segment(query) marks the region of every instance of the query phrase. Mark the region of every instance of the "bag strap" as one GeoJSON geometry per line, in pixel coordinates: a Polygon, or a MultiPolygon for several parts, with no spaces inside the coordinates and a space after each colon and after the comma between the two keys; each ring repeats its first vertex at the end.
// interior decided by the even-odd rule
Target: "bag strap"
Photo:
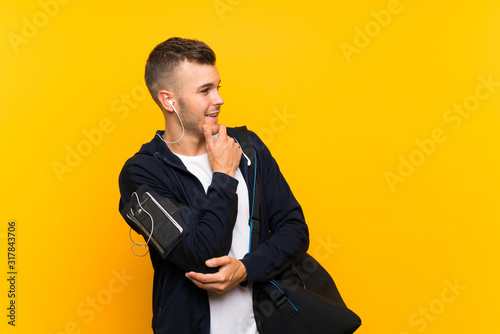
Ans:
{"type": "Polygon", "coordinates": [[[299,312],[297,308],[288,298],[285,293],[282,289],[277,281],[273,280],[268,281],[264,282],[263,287],[264,291],[265,291],[276,308],[278,309],[285,319],[288,319],[296,313],[299,312]]]}
{"type": "Polygon", "coordinates": [[[260,223],[259,219],[260,213],[260,206],[259,187],[256,181],[257,169],[257,157],[255,148],[250,133],[246,127],[247,126],[235,127],[240,141],[240,145],[244,153],[249,159],[254,168],[253,173],[252,205],[249,222],[250,228],[250,234],[249,251],[252,252],[257,248],[259,240],[260,228],[260,223]]]}
{"type": "MultiPolygon", "coordinates": [[[[253,176],[253,191],[251,211],[249,224],[251,229],[250,238],[250,251],[254,251],[258,245],[260,227],[259,214],[260,216],[259,203],[259,187],[256,181],[257,169],[257,157],[255,148],[249,132],[246,126],[236,127],[237,134],[240,140],[240,144],[244,154],[248,157],[251,163],[254,167],[253,176]]],[[[275,280],[269,280],[262,283],[262,287],[269,297],[276,308],[280,311],[283,316],[287,319],[294,315],[298,310],[293,303],[289,300],[284,292],[275,280]]]]}

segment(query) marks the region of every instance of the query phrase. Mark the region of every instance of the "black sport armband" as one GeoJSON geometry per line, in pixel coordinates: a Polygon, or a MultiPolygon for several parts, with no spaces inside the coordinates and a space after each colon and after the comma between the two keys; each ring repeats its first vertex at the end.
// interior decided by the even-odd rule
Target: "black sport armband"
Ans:
{"type": "MultiPolygon", "coordinates": [[[[158,252],[164,260],[170,252],[175,246],[189,231],[181,216],[179,208],[172,200],[159,195],[150,187],[146,185],[142,185],[138,190],[132,193],[130,201],[120,212],[130,226],[144,237],[147,245],[151,244],[158,252]]],[[[137,244],[143,245],[139,243],[134,243],[132,247],[137,244]]]]}

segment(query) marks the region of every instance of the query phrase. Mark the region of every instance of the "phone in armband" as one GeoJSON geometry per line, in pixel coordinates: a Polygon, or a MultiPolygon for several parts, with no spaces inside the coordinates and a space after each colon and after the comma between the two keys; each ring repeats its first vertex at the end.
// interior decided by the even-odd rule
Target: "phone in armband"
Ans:
{"type": "Polygon", "coordinates": [[[151,245],[157,250],[164,260],[170,252],[175,246],[189,231],[181,216],[180,206],[175,204],[173,200],[161,196],[148,185],[141,185],[131,196],[130,202],[122,209],[121,213],[131,227],[143,236],[146,241],[146,245],[135,241],[132,246],[132,252],[138,256],[146,256],[136,254],[133,249],[135,245],[140,245],[144,247],[151,245]]]}

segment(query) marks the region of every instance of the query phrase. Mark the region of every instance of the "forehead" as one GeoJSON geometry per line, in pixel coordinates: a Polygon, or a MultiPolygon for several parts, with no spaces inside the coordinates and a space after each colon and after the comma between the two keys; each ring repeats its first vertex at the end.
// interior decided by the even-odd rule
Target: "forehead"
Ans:
{"type": "Polygon", "coordinates": [[[214,65],[203,64],[193,63],[188,61],[184,61],[176,70],[176,77],[178,82],[183,88],[192,89],[205,85],[210,84],[218,85],[220,81],[220,76],[217,67],[214,65]]]}

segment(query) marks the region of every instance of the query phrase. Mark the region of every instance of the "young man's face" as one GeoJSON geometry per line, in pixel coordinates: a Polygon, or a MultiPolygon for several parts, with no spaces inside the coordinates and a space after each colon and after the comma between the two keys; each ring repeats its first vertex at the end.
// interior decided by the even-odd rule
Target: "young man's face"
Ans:
{"type": "Polygon", "coordinates": [[[203,132],[202,125],[207,123],[213,135],[218,133],[218,116],[221,106],[224,102],[218,91],[221,79],[218,70],[216,66],[192,63],[185,60],[176,70],[177,86],[179,88],[178,97],[178,105],[177,109],[180,114],[187,136],[203,137],[203,132]]]}

